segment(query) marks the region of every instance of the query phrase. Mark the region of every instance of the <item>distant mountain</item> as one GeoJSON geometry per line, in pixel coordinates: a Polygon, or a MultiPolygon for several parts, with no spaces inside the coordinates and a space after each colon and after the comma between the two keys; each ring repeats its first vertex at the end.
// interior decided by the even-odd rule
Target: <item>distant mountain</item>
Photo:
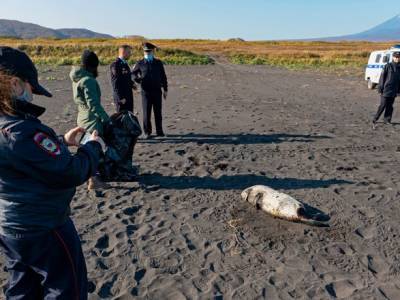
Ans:
{"type": "Polygon", "coordinates": [[[13,37],[25,39],[40,38],[38,37],[53,38],[63,39],[74,38],[113,38],[113,36],[105,34],[98,33],[85,29],[53,29],[41,26],[36,24],[28,23],[12,20],[0,19],[0,36],[13,37]]]}
{"type": "Polygon", "coordinates": [[[381,24],[366,31],[360,33],[342,36],[324,38],[314,39],[312,40],[327,41],[370,41],[374,42],[383,41],[389,41],[400,40],[400,15],[398,15],[381,24]]]}

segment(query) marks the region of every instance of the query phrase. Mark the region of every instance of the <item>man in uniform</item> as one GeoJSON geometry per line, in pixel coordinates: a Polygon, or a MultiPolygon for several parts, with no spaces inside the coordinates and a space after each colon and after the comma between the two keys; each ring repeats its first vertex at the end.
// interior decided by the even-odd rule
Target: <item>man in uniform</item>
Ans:
{"type": "Polygon", "coordinates": [[[141,88],[143,111],[143,128],[146,140],[147,139],[151,138],[152,131],[151,116],[152,109],[154,109],[156,132],[157,136],[161,137],[165,136],[162,125],[162,98],[167,99],[168,87],[168,81],[162,61],[155,58],[154,55],[154,51],[157,47],[152,44],[147,42],[143,44],[144,55],[144,59],[137,62],[132,71],[132,75],[135,81],[141,84],[141,88]]]}
{"type": "Polygon", "coordinates": [[[136,88],[134,81],[132,79],[129,64],[128,66],[128,61],[131,56],[132,48],[128,45],[124,45],[119,48],[119,55],[117,59],[110,65],[111,77],[111,81],[113,89],[113,93],[114,101],[117,112],[125,110],[133,112],[134,106],[133,92],[132,90],[136,88]]]}
{"type": "Polygon", "coordinates": [[[395,99],[400,92],[400,52],[393,52],[393,62],[386,64],[379,81],[378,91],[381,95],[381,102],[376,114],[373,120],[373,128],[375,129],[376,122],[384,112],[384,124],[390,124],[392,119],[393,111],[393,106],[395,99]]]}

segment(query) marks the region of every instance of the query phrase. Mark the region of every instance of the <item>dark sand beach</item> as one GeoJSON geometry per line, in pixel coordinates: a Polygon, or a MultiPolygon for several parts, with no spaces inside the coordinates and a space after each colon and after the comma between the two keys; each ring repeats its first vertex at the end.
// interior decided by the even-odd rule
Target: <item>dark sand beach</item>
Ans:
{"type": "MultiPolygon", "coordinates": [[[[219,63],[211,66],[166,67],[171,87],[164,111],[166,138],[138,141],[133,159],[141,168],[137,182],[112,184],[113,188],[96,197],[88,193],[85,186],[79,188],[72,204],[72,215],[81,237],[89,274],[90,299],[400,299],[400,208],[399,195],[400,122],[389,127],[382,124],[374,131],[370,122],[378,104],[378,94],[374,91],[368,91],[362,78],[303,71],[291,71],[259,66],[239,66],[219,63]],[[330,228],[319,228],[272,218],[242,201],[240,194],[243,189],[256,184],[266,185],[286,193],[331,215],[330,228]]],[[[67,67],[53,67],[41,72],[42,82],[55,94],[53,99],[37,98],[37,102],[49,108],[41,119],[61,133],[75,126],[76,110],[72,101],[72,92],[67,67]]],[[[108,68],[101,68],[99,80],[102,88],[104,105],[110,113],[114,112],[108,68]]],[[[141,98],[136,92],[135,105],[141,118],[141,98]]],[[[4,285],[8,274],[0,272],[0,284],[4,285]]],[[[400,112],[395,112],[394,121],[400,120],[400,112]]],[[[4,259],[0,255],[0,266],[4,268],[4,259]]]]}

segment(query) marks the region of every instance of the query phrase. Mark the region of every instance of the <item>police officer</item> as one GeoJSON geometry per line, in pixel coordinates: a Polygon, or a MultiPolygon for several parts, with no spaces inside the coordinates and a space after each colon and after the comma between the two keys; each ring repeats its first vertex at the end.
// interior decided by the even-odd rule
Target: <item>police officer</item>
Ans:
{"type": "Polygon", "coordinates": [[[137,62],[132,71],[133,76],[135,81],[141,84],[142,92],[143,118],[143,128],[146,139],[151,138],[152,131],[151,116],[152,109],[154,109],[155,123],[157,136],[163,137],[164,135],[162,124],[162,98],[167,99],[168,87],[168,81],[162,61],[155,58],[154,53],[156,46],[147,42],[143,44],[144,55],[144,59],[137,62]]]}
{"type": "Polygon", "coordinates": [[[80,240],[70,216],[70,203],[75,193],[75,187],[84,183],[97,169],[99,160],[104,150],[104,143],[95,131],[86,144],[79,147],[76,154],[71,154],[66,146],[78,146],[77,135],[82,132],[82,128],[75,128],[62,137],[58,137],[52,129],[41,123],[38,117],[44,113],[45,109],[32,103],[33,94],[51,97],[50,93],[38,83],[38,73],[33,63],[25,53],[9,47],[0,47],[0,244],[6,259],[6,266],[9,273],[9,280],[5,290],[6,299],[87,299],[87,273],[80,240]]]}
{"type": "Polygon", "coordinates": [[[113,89],[113,93],[114,101],[117,112],[125,110],[133,112],[134,106],[133,89],[136,89],[136,85],[132,79],[130,68],[128,64],[128,61],[131,56],[132,48],[128,45],[124,45],[119,48],[119,55],[117,59],[110,65],[111,77],[111,81],[113,89]]]}
{"type": "Polygon", "coordinates": [[[393,52],[393,62],[386,64],[379,81],[378,91],[381,95],[381,103],[375,116],[373,120],[373,128],[375,128],[375,125],[384,111],[384,124],[390,124],[392,119],[393,111],[393,104],[397,96],[400,92],[400,52],[393,52]]]}

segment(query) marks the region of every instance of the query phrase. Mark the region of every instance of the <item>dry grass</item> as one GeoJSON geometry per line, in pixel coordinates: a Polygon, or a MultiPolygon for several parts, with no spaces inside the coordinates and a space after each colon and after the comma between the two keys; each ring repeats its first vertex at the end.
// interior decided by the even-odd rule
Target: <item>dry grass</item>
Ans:
{"type": "MultiPolygon", "coordinates": [[[[382,43],[360,42],[324,42],[270,41],[251,42],[207,40],[175,40],[153,40],[152,42],[159,46],[158,56],[169,64],[208,64],[214,62],[209,56],[223,56],[229,59],[232,63],[243,64],[265,64],[297,69],[311,68],[318,69],[329,69],[333,70],[347,68],[359,69],[365,65],[371,51],[390,48],[395,42],[382,43]]],[[[97,52],[104,64],[110,63],[116,55],[117,45],[126,44],[132,45],[135,49],[132,62],[140,58],[142,54],[140,48],[142,40],[118,39],[78,39],[64,40],[42,39],[27,40],[9,39],[2,39],[0,44],[17,47],[28,52],[38,64],[76,64],[83,49],[90,48],[97,52]]]]}

